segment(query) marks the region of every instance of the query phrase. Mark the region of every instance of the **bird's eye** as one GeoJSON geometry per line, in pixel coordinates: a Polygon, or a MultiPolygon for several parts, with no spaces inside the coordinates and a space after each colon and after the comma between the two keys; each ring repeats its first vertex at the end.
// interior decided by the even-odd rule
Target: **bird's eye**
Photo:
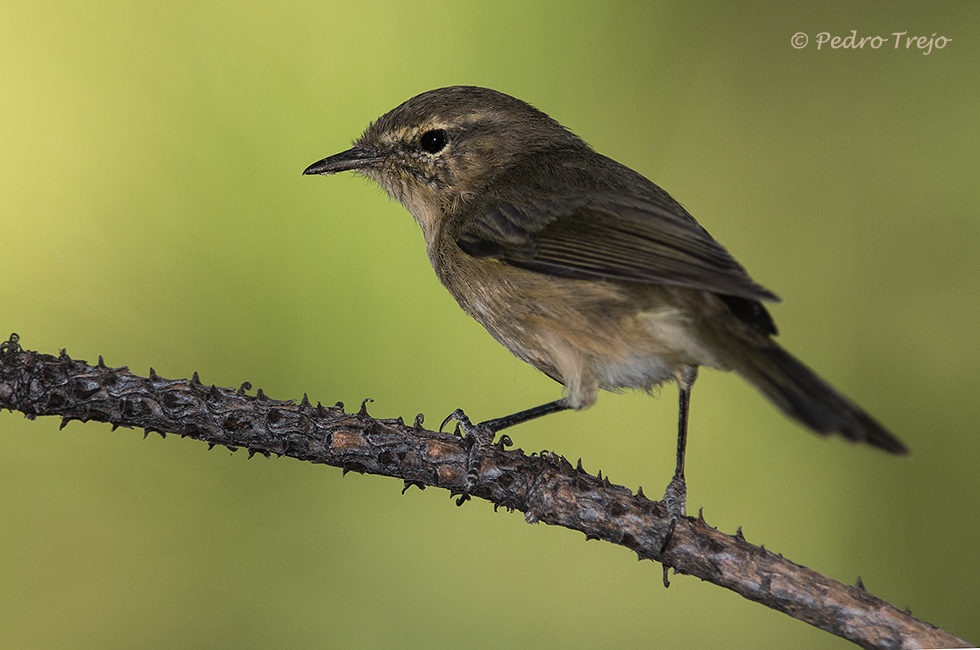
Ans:
{"type": "Polygon", "coordinates": [[[420,139],[421,148],[425,151],[431,154],[439,153],[447,144],[447,136],[445,131],[441,129],[435,129],[423,133],[420,139]]]}

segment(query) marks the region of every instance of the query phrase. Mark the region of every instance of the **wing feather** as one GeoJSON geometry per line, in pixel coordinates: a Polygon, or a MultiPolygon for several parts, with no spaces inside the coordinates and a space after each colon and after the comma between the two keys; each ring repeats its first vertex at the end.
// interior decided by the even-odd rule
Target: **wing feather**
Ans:
{"type": "Polygon", "coordinates": [[[478,257],[494,257],[512,265],[534,271],[569,277],[615,279],[684,286],[749,300],[779,301],[777,296],[752,280],[742,266],[680,207],[663,207],[653,202],[621,195],[606,193],[541,200],[523,205],[502,203],[486,207],[465,217],[457,237],[457,243],[465,252],[478,257]]]}

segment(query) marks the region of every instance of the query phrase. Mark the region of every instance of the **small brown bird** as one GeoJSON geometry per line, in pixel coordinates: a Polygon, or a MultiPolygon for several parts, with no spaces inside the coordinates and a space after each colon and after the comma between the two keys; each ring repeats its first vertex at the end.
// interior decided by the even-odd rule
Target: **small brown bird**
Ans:
{"type": "MultiPolygon", "coordinates": [[[[823,435],[834,433],[898,454],[907,453],[903,443],[772,340],[777,331],[763,301],[778,302],[777,296],[752,280],[742,266],[668,193],[638,173],[598,153],[552,118],[521,100],[490,89],[458,85],[426,92],[406,101],[371,124],[351,149],[313,163],[303,174],[330,174],[351,170],[371,178],[408,209],[422,229],[430,262],[459,305],[512,353],[565,386],[563,399],[473,426],[460,410],[452,415],[483,451],[499,430],[556,411],[587,408],[596,401],[599,389],[616,391],[628,388],[649,390],[671,379],[679,383],[680,407],[676,470],[665,496],[673,527],[685,511],[684,461],[690,392],[699,366],[736,371],[789,416],[823,435]]],[[[461,502],[475,485],[483,455],[471,452],[470,473],[461,502]]]]}

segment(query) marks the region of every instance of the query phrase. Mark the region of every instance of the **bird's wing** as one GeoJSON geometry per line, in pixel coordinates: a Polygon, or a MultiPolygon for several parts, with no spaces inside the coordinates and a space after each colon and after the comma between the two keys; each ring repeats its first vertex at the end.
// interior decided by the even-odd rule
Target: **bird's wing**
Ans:
{"type": "Polygon", "coordinates": [[[560,276],[589,279],[615,279],[690,287],[749,301],[779,301],[777,296],[752,280],[742,266],[694,220],[679,208],[664,207],[650,201],[616,194],[592,194],[539,200],[523,204],[497,203],[466,215],[457,234],[456,244],[465,252],[476,257],[493,257],[520,268],[560,276]]]}

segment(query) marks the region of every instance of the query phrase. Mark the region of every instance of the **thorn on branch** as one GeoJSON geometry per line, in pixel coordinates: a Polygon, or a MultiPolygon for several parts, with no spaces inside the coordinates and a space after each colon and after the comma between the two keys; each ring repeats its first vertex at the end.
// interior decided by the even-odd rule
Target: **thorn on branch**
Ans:
{"type": "Polygon", "coordinates": [[[401,492],[404,495],[407,490],[411,487],[414,486],[422,490],[426,490],[426,485],[418,481],[406,479],[404,482],[404,486],[401,492]]]}
{"type": "Polygon", "coordinates": [[[365,398],[362,402],[360,408],[358,412],[358,416],[370,417],[367,411],[366,403],[375,401],[371,398],[365,398]]]}
{"type": "Polygon", "coordinates": [[[19,344],[20,336],[16,333],[12,333],[6,342],[0,343],[0,354],[9,353],[17,353],[23,351],[19,344]]]}
{"type": "Polygon", "coordinates": [[[351,471],[361,474],[365,474],[365,467],[357,463],[352,463],[346,464],[342,467],[342,476],[346,476],[351,471]]]}
{"type": "Polygon", "coordinates": [[[502,434],[497,442],[492,446],[499,450],[503,451],[507,447],[513,446],[513,442],[511,438],[506,434],[502,434]]]}

